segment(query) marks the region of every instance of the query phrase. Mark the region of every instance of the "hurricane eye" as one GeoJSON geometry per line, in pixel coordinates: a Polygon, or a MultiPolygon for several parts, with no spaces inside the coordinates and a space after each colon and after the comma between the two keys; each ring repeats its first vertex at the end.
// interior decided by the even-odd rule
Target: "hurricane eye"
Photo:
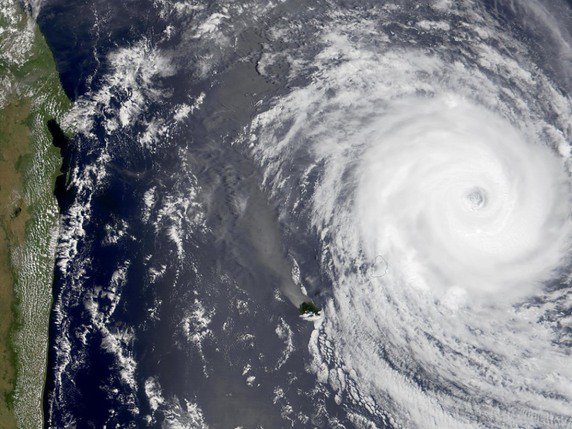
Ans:
{"type": "Polygon", "coordinates": [[[476,211],[481,209],[485,207],[487,203],[487,194],[485,190],[479,187],[471,188],[465,195],[464,198],[466,204],[469,209],[476,211]]]}

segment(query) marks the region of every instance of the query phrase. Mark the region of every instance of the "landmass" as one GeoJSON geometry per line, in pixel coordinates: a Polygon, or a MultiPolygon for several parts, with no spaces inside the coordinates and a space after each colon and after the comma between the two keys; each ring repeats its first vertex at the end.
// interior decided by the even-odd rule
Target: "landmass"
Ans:
{"type": "Polygon", "coordinates": [[[299,310],[300,314],[303,315],[308,315],[306,314],[312,315],[312,314],[317,316],[320,315],[320,309],[311,301],[307,301],[309,302],[304,302],[300,305],[299,310]]]}
{"type": "Polygon", "coordinates": [[[52,296],[51,291],[53,275],[55,246],[58,228],[58,208],[54,195],[54,183],[61,165],[59,150],[52,145],[52,139],[46,123],[52,119],[59,120],[71,105],[62,89],[52,55],[34,20],[32,14],[17,1],[3,1],[0,13],[0,395],[0,427],[7,429],[19,427],[36,428],[42,426],[42,394],[45,381],[49,318],[52,296]]]}

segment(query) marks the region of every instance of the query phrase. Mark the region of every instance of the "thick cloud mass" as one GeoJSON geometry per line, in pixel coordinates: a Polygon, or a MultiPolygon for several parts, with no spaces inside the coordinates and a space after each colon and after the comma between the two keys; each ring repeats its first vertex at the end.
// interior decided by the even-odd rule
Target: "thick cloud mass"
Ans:
{"type": "Polygon", "coordinates": [[[360,230],[361,245],[367,259],[372,260],[378,255],[385,255],[391,266],[391,277],[407,282],[408,286],[432,291],[436,296],[465,294],[496,300],[511,297],[521,297],[544,280],[566,254],[570,236],[569,195],[562,163],[551,151],[525,136],[504,120],[458,96],[446,94],[429,98],[411,98],[394,102],[360,134],[352,145],[365,145],[361,161],[355,166],[356,186],[352,215],[360,230]]]}
{"type": "Polygon", "coordinates": [[[248,141],[253,154],[265,171],[265,182],[282,210],[286,227],[316,235],[321,245],[320,270],[332,285],[323,320],[317,325],[310,345],[318,378],[337,391],[336,400],[348,408],[360,425],[389,423],[405,427],[563,427],[572,425],[572,367],[569,355],[570,338],[569,257],[571,240],[569,134],[572,129],[572,102],[531,60],[527,48],[472,2],[435,2],[434,21],[407,9],[407,26],[393,22],[403,18],[399,7],[336,15],[322,30],[322,51],[308,60],[290,52],[292,64],[307,64],[311,74],[285,96],[274,98],[272,107],[259,115],[250,127],[248,141]]]}

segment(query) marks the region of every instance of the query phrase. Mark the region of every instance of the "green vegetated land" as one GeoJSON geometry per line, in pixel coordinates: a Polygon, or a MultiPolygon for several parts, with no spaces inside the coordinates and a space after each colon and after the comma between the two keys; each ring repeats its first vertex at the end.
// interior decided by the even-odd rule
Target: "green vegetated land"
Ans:
{"type": "Polygon", "coordinates": [[[308,301],[302,303],[299,308],[299,311],[301,315],[308,314],[320,315],[320,310],[312,301],[308,301]]]}
{"type": "Polygon", "coordinates": [[[18,0],[2,2],[0,13],[0,395],[0,428],[37,428],[42,426],[42,396],[45,379],[48,341],[48,329],[54,261],[55,242],[58,226],[58,207],[53,193],[55,180],[61,165],[59,150],[53,146],[46,124],[49,119],[60,119],[71,105],[62,90],[51,52],[32,18],[21,7],[18,0]]]}

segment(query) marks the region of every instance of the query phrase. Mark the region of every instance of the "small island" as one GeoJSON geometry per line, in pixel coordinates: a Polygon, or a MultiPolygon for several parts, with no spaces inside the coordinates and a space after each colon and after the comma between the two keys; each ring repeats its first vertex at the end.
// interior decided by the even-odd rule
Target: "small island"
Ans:
{"type": "Polygon", "coordinates": [[[308,315],[312,314],[316,316],[320,314],[320,309],[311,301],[307,301],[309,302],[304,302],[300,305],[299,310],[300,314],[303,315],[308,315]]]}

